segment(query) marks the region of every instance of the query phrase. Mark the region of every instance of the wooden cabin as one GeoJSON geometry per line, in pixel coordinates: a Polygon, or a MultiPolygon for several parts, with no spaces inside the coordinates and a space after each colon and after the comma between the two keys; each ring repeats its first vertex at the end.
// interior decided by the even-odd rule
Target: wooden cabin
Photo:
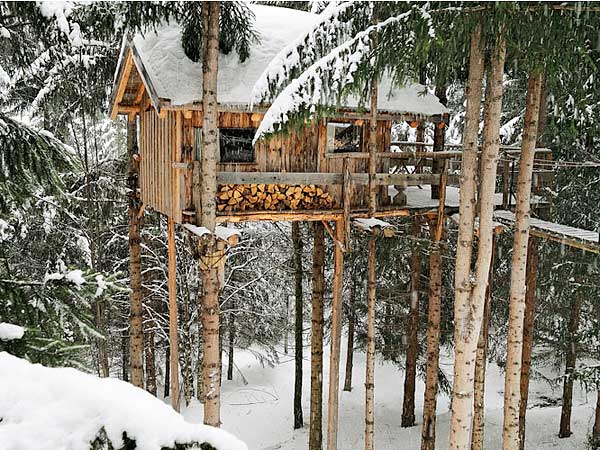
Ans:
{"type": "MultiPolygon", "coordinates": [[[[308,124],[304,128],[252,144],[252,139],[267,105],[249,109],[252,88],[268,64],[282,48],[310,27],[316,16],[309,13],[282,8],[252,5],[256,18],[255,26],[261,38],[252,48],[249,59],[242,63],[237,54],[220,55],[218,86],[219,114],[218,221],[275,220],[333,220],[345,211],[353,217],[367,215],[366,197],[369,130],[368,126],[369,112],[359,109],[358,100],[351,98],[329,118],[308,124]]],[[[181,43],[181,28],[174,23],[123,42],[111,105],[111,117],[123,114],[139,118],[139,181],[141,200],[147,206],[180,222],[193,222],[202,187],[200,168],[202,121],[202,65],[186,58],[181,43]]],[[[408,186],[439,184],[440,175],[390,172],[390,168],[406,166],[414,155],[391,152],[391,130],[393,121],[430,121],[442,126],[448,110],[420,84],[393,88],[390,79],[384,77],[379,86],[377,145],[378,216],[406,214],[406,198],[402,190],[408,186]]]]}

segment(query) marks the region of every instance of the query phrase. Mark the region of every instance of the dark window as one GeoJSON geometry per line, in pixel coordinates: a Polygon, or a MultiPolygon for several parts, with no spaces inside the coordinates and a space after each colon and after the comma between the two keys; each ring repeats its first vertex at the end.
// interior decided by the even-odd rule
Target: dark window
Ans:
{"type": "Polygon", "coordinates": [[[350,123],[332,122],[327,123],[327,153],[362,152],[362,126],[350,123]]]}
{"type": "Polygon", "coordinates": [[[220,158],[220,163],[249,163],[254,162],[254,151],[252,143],[256,130],[253,128],[221,128],[219,132],[220,158]]]}

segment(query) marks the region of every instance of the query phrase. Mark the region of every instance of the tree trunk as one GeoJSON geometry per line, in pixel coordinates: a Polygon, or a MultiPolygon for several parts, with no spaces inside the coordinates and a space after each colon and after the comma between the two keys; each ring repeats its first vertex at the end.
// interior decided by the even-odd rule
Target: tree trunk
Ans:
{"type": "Polygon", "coordinates": [[[331,333],[328,396],[327,439],[327,450],[337,450],[338,417],[339,397],[339,376],[340,354],[341,332],[341,321],[342,307],[344,255],[341,245],[344,245],[345,233],[345,223],[344,219],[338,219],[335,226],[334,261],[333,298],[331,312],[331,333]]]}
{"type": "Polygon", "coordinates": [[[542,77],[541,72],[535,71],[529,74],[523,136],[521,148],[520,164],[517,185],[514,236],[509,297],[509,311],[504,401],[503,450],[519,450],[519,420],[521,395],[520,390],[523,341],[523,333],[526,287],[527,250],[529,236],[530,204],[533,164],[536,144],[540,102],[542,77]]]}
{"type": "MultiPolygon", "coordinates": [[[[228,361],[227,380],[233,380],[234,356],[235,332],[235,316],[233,312],[230,312],[229,316],[228,325],[228,336],[229,340],[228,345],[228,361]]],[[[236,304],[232,303],[232,309],[235,309],[235,305],[236,304]]]]}
{"type": "Polygon", "coordinates": [[[286,296],[285,307],[284,333],[284,354],[288,355],[289,349],[288,335],[289,327],[289,297],[286,296]]]}
{"type": "MultiPolygon", "coordinates": [[[[442,285],[442,251],[440,243],[435,238],[430,250],[429,265],[429,291],[427,341],[427,352],[426,379],[424,399],[421,450],[435,450],[436,413],[437,402],[439,367],[440,335],[442,285]]],[[[434,231],[437,227],[437,220],[430,220],[429,229],[434,231]]]]}
{"type": "Polygon", "coordinates": [[[140,201],[137,194],[138,180],[138,173],[134,157],[137,152],[137,125],[135,117],[129,117],[127,128],[129,208],[129,247],[130,261],[129,266],[130,276],[130,367],[131,383],[135,386],[144,388],[143,365],[143,316],[142,293],[141,258],[140,233],[141,221],[139,217],[140,201]]]}
{"type": "Polygon", "coordinates": [[[597,399],[595,413],[595,420],[592,433],[592,438],[594,443],[598,446],[600,446],[600,389],[598,389],[597,394],[597,399]]]}
{"type": "Polygon", "coordinates": [[[294,392],[294,429],[302,428],[303,424],[302,403],[302,376],[303,370],[302,366],[303,356],[303,341],[302,337],[303,329],[303,303],[302,299],[303,295],[302,288],[303,275],[302,270],[302,249],[303,245],[300,231],[299,222],[292,222],[292,233],[295,282],[295,369],[294,392]]]}
{"type": "MultiPolygon", "coordinates": [[[[218,142],[217,101],[217,86],[220,2],[204,2],[202,9],[203,32],[202,37],[203,61],[203,72],[202,86],[203,94],[202,105],[203,111],[202,156],[201,166],[202,170],[201,211],[199,224],[214,233],[216,222],[216,196],[217,186],[216,177],[218,142]]],[[[223,252],[218,250],[215,235],[210,235],[200,243],[200,268],[202,279],[201,304],[202,308],[201,316],[203,335],[203,367],[202,372],[204,400],[204,424],[216,427],[220,427],[220,386],[221,382],[219,334],[220,320],[219,293],[221,288],[220,275],[221,260],[224,256],[223,252]]]]}
{"type": "Polygon", "coordinates": [[[168,345],[165,350],[165,379],[164,386],[163,397],[166,398],[169,396],[170,392],[170,359],[171,361],[170,354],[170,348],[168,345]]]}
{"type": "Polygon", "coordinates": [[[324,319],[323,306],[324,282],[324,228],[322,222],[313,222],[314,239],[312,269],[312,317],[311,324],[312,328],[311,339],[311,384],[310,417],[309,450],[322,450],[322,420],[323,398],[323,323],[324,319]]]}
{"type": "Polygon", "coordinates": [[[494,233],[492,247],[492,254],[484,307],[483,320],[479,337],[477,348],[475,367],[474,392],[474,409],[471,444],[471,450],[484,450],[484,415],[485,379],[487,359],[488,343],[489,327],[491,312],[491,304],[493,284],[494,265],[496,250],[496,236],[494,233]]]}
{"type": "MultiPolygon", "coordinates": [[[[521,397],[519,417],[519,450],[524,450],[525,444],[526,420],[526,414],[528,402],[532,349],[533,351],[533,344],[534,324],[536,307],[537,287],[537,279],[539,252],[538,249],[539,239],[530,235],[528,246],[527,261],[526,290],[526,298],[524,318],[523,348],[520,386],[521,392],[521,397]]],[[[542,79],[537,136],[537,141],[536,145],[540,147],[544,145],[545,137],[544,135],[548,117],[547,110],[547,102],[546,83],[542,79]]],[[[548,210],[537,210],[543,219],[548,210]]]]}
{"type": "MultiPolygon", "coordinates": [[[[445,147],[445,138],[446,122],[449,115],[446,114],[442,116],[442,120],[438,123],[434,123],[433,149],[433,152],[437,152],[444,151],[445,147]]],[[[435,94],[438,98],[441,104],[445,106],[447,105],[447,93],[446,95],[447,87],[445,81],[438,80],[436,85],[435,94]]],[[[441,173],[443,161],[436,159],[432,159],[432,173],[437,174],[441,173]]],[[[440,199],[440,185],[431,185],[431,199],[440,199]]]]}
{"type": "Polygon", "coordinates": [[[127,382],[129,379],[129,352],[130,348],[129,345],[128,326],[124,326],[121,332],[121,342],[122,364],[122,380],[127,382]]]}
{"type": "Polygon", "coordinates": [[[376,292],[376,238],[370,235],[368,245],[368,274],[367,297],[367,340],[366,363],[365,400],[365,450],[374,450],[374,381],[375,359],[375,336],[376,292]]]}
{"type": "Polygon", "coordinates": [[[576,365],[577,349],[577,338],[580,313],[583,300],[583,295],[581,291],[575,292],[575,298],[571,303],[570,315],[568,329],[568,346],[566,352],[566,364],[565,375],[563,385],[563,394],[559,435],[560,439],[570,437],[572,433],[570,428],[572,405],[573,387],[574,381],[572,375],[576,365]]]}
{"type": "Polygon", "coordinates": [[[533,334],[535,317],[538,262],[538,239],[534,237],[530,237],[528,242],[526,284],[526,293],[523,332],[523,346],[521,362],[520,391],[521,400],[519,407],[519,450],[524,450],[525,444],[526,416],[527,409],[533,345],[533,334]]]}
{"type": "Polygon", "coordinates": [[[155,328],[156,325],[152,316],[153,314],[152,310],[154,305],[153,296],[148,286],[150,281],[148,273],[147,271],[144,275],[144,281],[145,287],[143,288],[145,308],[144,333],[145,349],[144,353],[145,365],[146,391],[157,397],[156,372],[156,365],[155,328]]]}
{"type": "Polygon", "coordinates": [[[351,288],[348,305],[348,325],[347,348],[346,360],[344,390],[350,392],[352,389],[353,357],[354,353],[355,318],[355,311],[356,283],[354,278],[351,283],[351,288]]]}
{"type": "MultiPolygon", "coordinates": [[[[418,350],[419,301],[420,279],[420,249],[416,242],[413,245],[410,261],[411,278],[410,281],[410,308],[407,335],[407,343],[404,386],[403,405],[401,424],[402,427],[411,427],[415,425],[415,390],[418,350]]],[[[420,225],[416,216],[413,222],[412,233],[417,240],[420,232],[420,225]]]]}
{"type": "Polygon", "coordinates": [[[471,313],[470,295],[471,289],[471,263],[473,239],[473,231],[476,201],[475,197],[476,191],[477,167],[478,135],[484,58],[481,26],[479,24],[472,33],[471,40],[469,74],[467,89],[467,100],[463,138],[463,150],[459,197],[459,224],[456,255],[455,276],[455,349],[454,382],[452,398],[452,412],[450,436],[450,448],[464,450],[468,448],[471,407],[471,399],[466,396],[473,386],[473,378],[469,374],[469,364],[473,362],[475,347],[471,329],[473,325],[471,313]]]}

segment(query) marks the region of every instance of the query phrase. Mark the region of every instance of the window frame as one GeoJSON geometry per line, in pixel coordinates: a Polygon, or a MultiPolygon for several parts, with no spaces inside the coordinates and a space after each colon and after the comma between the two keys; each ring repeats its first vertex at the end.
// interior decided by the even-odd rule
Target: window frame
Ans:
{"type": "MultiPolygon", "coordinates": [[[[364,134],[365,130],[364,127],[364,123],[356,123],[356,121],[346,121],[337,119],[339,120],[330,120],[326,122],[325,130],[326,134],[325,145],[325,153],[327,156],[334,155],[349,155],[364,152],[364,134]],[[330,130],[329,125],[344,125],[348,127],[355,127],[360,130],[359,135],[359,139],[358,146],[357,150],[353,151],[340,151],[336,152],[335,149],[329,146],[330,141],[329,130],[330,130]]],[[[335,133],[333,137],[335,139],[335,133]]]]}

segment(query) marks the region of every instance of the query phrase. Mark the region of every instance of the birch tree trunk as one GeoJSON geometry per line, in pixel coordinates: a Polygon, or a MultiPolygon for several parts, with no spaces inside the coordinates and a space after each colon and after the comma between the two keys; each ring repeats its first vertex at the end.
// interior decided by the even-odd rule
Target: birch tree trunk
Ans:
{"type": "Polygon", "coordinates": [[[299,222],[292,222],[293,259],[294,263],[295,285],[295,370],[294,393],[294,404],[293,408],[294,418],[294,429],[302,428],[303,424],[302,403],[302,381],[303,341],[302,336],[303,326],[302,277],[303,279],[302,268],[302,249],[303,245],[300,233],[299,222]]]}
{"type": "MultiPolygon", "coordinates": [[[[538,238],[530,236],[528,245],[527,260],[526,291],[526,298],[524,318],[523,348],[520,386],[521,392],[521,396],[519,420],[519,450],[524,450],[525,444],[526,420],[526,414],[527,410],[533,341],[536,308],[538,264],[539,256],[538,246],[540,242],[538,238]]],[[[542,80],[539,113],[537,137],[537,146],[540,147],[544,145],[545,137],[544,135],[547,122],[547,94],[544,80],[542,80]]],[[[538,214],[544,211],[538,210],[538,214]]]]}
{"type": "Polygon", "coordinates": [[[496,250],[496,236],[494,233],[492,247],[492,256],[489,273],[484,307],[483,320],[479,337],[476,356],[474,387],[474,409],[471,444],[471,450],[484,450],[484,416],[485,379],[487,360],[489,326],[491,311],[491,303],[493,284],[494,265],[496,250]]]}
{"type": "MultiPolygon", "coordinates": [[[[401,423],[401,427],[411,427],[415,425],[415,390],[418,348],[419,303],[420,277],[420,250],[416,242],[412,249],[410,261],[411,278],[410,281],[410,309],[407,334],[407,343],[403,403],[403,407],[401,423]]],[[[416,216],[412,228],[412,236],[418,239],[420,231],[420,225],[416,216]]]]}
{"type": "Polygon", "coordinates": [[[597,399],[595,411],[595,419],[592,434],[592,438],[596,445],[600,445],[600,389],[598,389],[597,394],[597,399]]]}
{"type": "Polygon", "coordinates": [[[365,392],[365,450],[374,450],[374,385],[375,355],[375,319],[376,297],[376,238],[370,235],[368,245],[368,266],[367,311],[367,340],[366,363],[365,392]]]}
{"type": "MultiPolygon", "coordinates": [[[[429,263],[429,293],[427,339],[426,383],[424,397],[421,450],[435,450],[436,413],[438,386],[440,339],[441,300],[442,294],[442,255],[440,243],[434,239],[430,252],[429,263]]],[[[430,220],[429,229],[434,231],[437,227],[437,220],[430,220]]]]}
{"type": "Polygon", "coordinates": [[[353,362],[354,348],[355,322],[356,318],[355,306],[356,290],[356,277],[351,282],[351,284],[348,305],[348,325],[347,348],[345,374],[345,380],[343,390],[350,392],[352,388],[353,362]]]}
{"type": "MultiPolygon", "coordinates": [[[[216,222],[216,173],[218,142],[217,101],[217,86],[220,2],[204,2],[202,6],[203,34],[202,32],[203,70],[202,88],[203,92],[202,157],[201,165],[202,171],[202,180],[200,224],[214,233],[216,222]]],[[[219,292],[221,288],[219,272],[222,255],[217,246],[215,236],[211,235],[200,244],[200,269],[202,277],[201,303],[202,309],[201,317],[203,333],[203,368],[202,372],[204,400],[204,424],[216,427],[220,427],[220,389],[221,385],[219,332],[220,320],[219,292]]]]}
{"type": "Polygon", "coordinates": [[[575,299],[572,300],[571,305],[568,330],[569,341],[566,353],[566,363],[565,376],[563,384],[563,394],[559,435],[560,439],[570,437],[572,433],[570,428],[571,422],[572,401],[574,380],[572,375],[576,365],[577,349],[577,337],[580,314],[583,298],[583,294],[579,291],[575,293],[575,299]]]}
{"type": "Polygon", "coordinates": [[[459,220],[455,272],[455,306],[454,310],[455,330],[455,355],[450,444],[450,449],[466,449],[468,445],[471,408],[471,401],[464,395],[473,387],[472,376],[469,377],[469,362],[473,359],[471,355],[475,350],[470,338],[473,326],[469,299],[471,290],[471,264],[476,196],[478,137],[484,58],[481,26],[477,25],[471,36],[469,75],[467,87],[467,100],[463,138],[463,150],[459,197],[459,220]]]}
{"type": "Polygon", "coordinates": [[[143,354],[144,350],[143,339],[143,315],[142,292],[141,257],[140,235],[141,221],[139,217],[140,203],[137,193],[138,181],[138,173],[134,156],[137,151],[137,125],[135,117],[129,117],[127,128],[128,167],[129,209],[129,249],[130,259],[129,264],[130,278],[130,379],[132,384],[137,387],[144,388],[143,365],[143,354]]]}
{"type": "Polygon", "coordinates": [[[525,306],[527,253],[529,234],[530,210],[530,201],[532,181],[533,163],[535,152],[539,115],[542,75],[540,71],[534,71],[529,74],[523,136],[522,141],[520,163],[517,185],[513,250],[511,265],[511,281],[509,295],[509,318],[508,327],[504,401],[503,450],[519,450],[519,420],[521,395],[520,391],[524,314],[525,306]]]}
{"type": "Polygon", "coordinates": [[[322,450],[322,435],[323,383],[323,323],[324,319],[323,306],[324,282],[324,228],[322,222],[314,222],[313,227],[314,239],[312,269],[312,283],[311,358],[311,383],[310,416],[309,450],[322,450]]]}

